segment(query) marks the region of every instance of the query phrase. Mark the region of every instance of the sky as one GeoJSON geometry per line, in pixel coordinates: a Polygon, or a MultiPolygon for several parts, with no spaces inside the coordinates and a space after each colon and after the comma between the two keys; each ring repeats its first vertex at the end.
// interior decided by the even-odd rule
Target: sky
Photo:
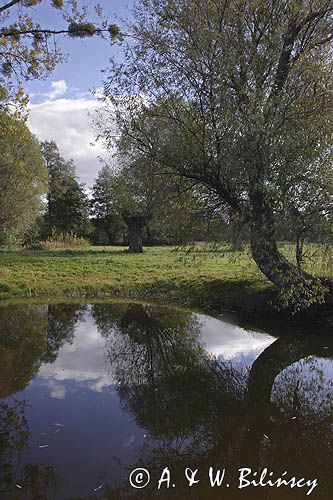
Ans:
{"type": "MultiPolygon", "coordinates": [[[[30,97],[30,110],[28,122],[29,127],[39,140],[55,140],[62,155],[67,159],[72,158],[75,163],[79,180],[88,187],[92,186],[98,172],[102,166],[98,159],[103,153],[102,144],[95,141],[96,133],[92,123],[94,113],[98,105],[96,98],[92,95],[92,91],[101,87],[107,76],[107,72],[101,73],[107,68],[110,57],[115,57],[119,60],[122,56],[122,48],[118,45],[111,45],[97,37],[85,40],[61,37],[58,44],[68,56],[67,61],[58,65],[53,73],[46,79],[42,81],[33,81],[25,83],[25,89],[30,97]]],[[[121,27],[125,19],[131,16],[130,9],[134,0],[98,0],[110,24],[117,24],[121,27]]],[[[46,28],[57,28],[64,27],[65,23],[54,9],[50,9],[47,1],[30,11],[33,18],[46,28]]],[[[91,6],[98,2],[90,0],[79,4],[86,3],[91,6]]],[[[92,10],[90,18],[94,18],[92,10]]]]}

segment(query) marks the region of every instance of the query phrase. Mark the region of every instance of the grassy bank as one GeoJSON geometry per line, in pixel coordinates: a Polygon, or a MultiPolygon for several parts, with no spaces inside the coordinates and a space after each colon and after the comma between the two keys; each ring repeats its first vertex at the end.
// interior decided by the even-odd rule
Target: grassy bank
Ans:
{"type": "MultiPolygon", "coordinates": [[[[143,255],[130,255],[121,247],[89,247],[85,248],[32,251],[20,250],[0,250],[0,299],[46,296],[59,297],[104,297],[111,298],[122,297],[159,300],[204,307],[253,310],[261,310],[274,296],[274,289],[256,267],[247,249],[241,252],[231,252],[228,246],[221,246],[215,251],[207,245],[199,245],[189,253],[184,250],[175,251],[169,247],[161,247],[147,248],[143,255]]],[[[307,268],[317,274],[330,274],[327,258],[321,247],[309,247],[311,259],[307,261],[307,268]]],[[[282,251],[291,255],[292,248],[286,244],[282,251]]]]}

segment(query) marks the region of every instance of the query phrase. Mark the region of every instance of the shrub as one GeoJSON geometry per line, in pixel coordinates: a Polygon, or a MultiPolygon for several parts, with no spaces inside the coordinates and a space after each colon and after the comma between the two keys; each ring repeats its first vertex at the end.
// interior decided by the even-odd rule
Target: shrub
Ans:
{"type": "Polygon", "coordinates": [[[4,228],[0,228],[0,246],[9,248],[14,247],[21,246],[21,239],[16,230],[4,228]]]}
{"type": "Polygon", "coordinates": [[[58,233],[53,230],[51,235],[45,242],[45,246],[48,248],[62,248],[81,247],[85,247],[90,245],[90,241],[83,237],[78,236],[72,233],[58,233]]]}

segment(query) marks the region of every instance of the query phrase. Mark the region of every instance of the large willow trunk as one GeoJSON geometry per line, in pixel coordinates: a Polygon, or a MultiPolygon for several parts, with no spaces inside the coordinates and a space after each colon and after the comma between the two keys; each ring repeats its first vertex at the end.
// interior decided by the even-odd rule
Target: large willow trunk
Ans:
{"type": "Polygon", "coordinates": [[[271,204],[266,200],[264,195],[257,191],[251,196],[252,208],[252,218],[250,226],[251,234],[251,249],[253,258],[261,271],[280,291],[282,301],[284,306],[291,308],[295,311],[306,308],[315,303],[320,303],[324,302],[328,291],[321,280],[304,271],[287,260],[278,249],[275,234],[275,228],[273,210],[271,204]]]}
{"type": "Polygon", "coordinates": [[[142,231],[146,223],[146,217],[139,215],[134,215],[130,216],[130,215],[123,214],[123,218],[128,228],[129,234],[129,250],[128,248],[129,253],[143,253],[143,246],[142,231]]]}

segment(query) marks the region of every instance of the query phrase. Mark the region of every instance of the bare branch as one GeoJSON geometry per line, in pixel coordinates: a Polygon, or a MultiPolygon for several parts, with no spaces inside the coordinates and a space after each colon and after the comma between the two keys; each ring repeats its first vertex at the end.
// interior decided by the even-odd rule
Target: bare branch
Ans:
{"type": "Polygon", "coordinates": [[[0,13],[1,13],[7,10],[17,4],[21,2],[21,0],[13,0],[7,4],[3,5],[5,6],[0,7],[0,13]]]}

